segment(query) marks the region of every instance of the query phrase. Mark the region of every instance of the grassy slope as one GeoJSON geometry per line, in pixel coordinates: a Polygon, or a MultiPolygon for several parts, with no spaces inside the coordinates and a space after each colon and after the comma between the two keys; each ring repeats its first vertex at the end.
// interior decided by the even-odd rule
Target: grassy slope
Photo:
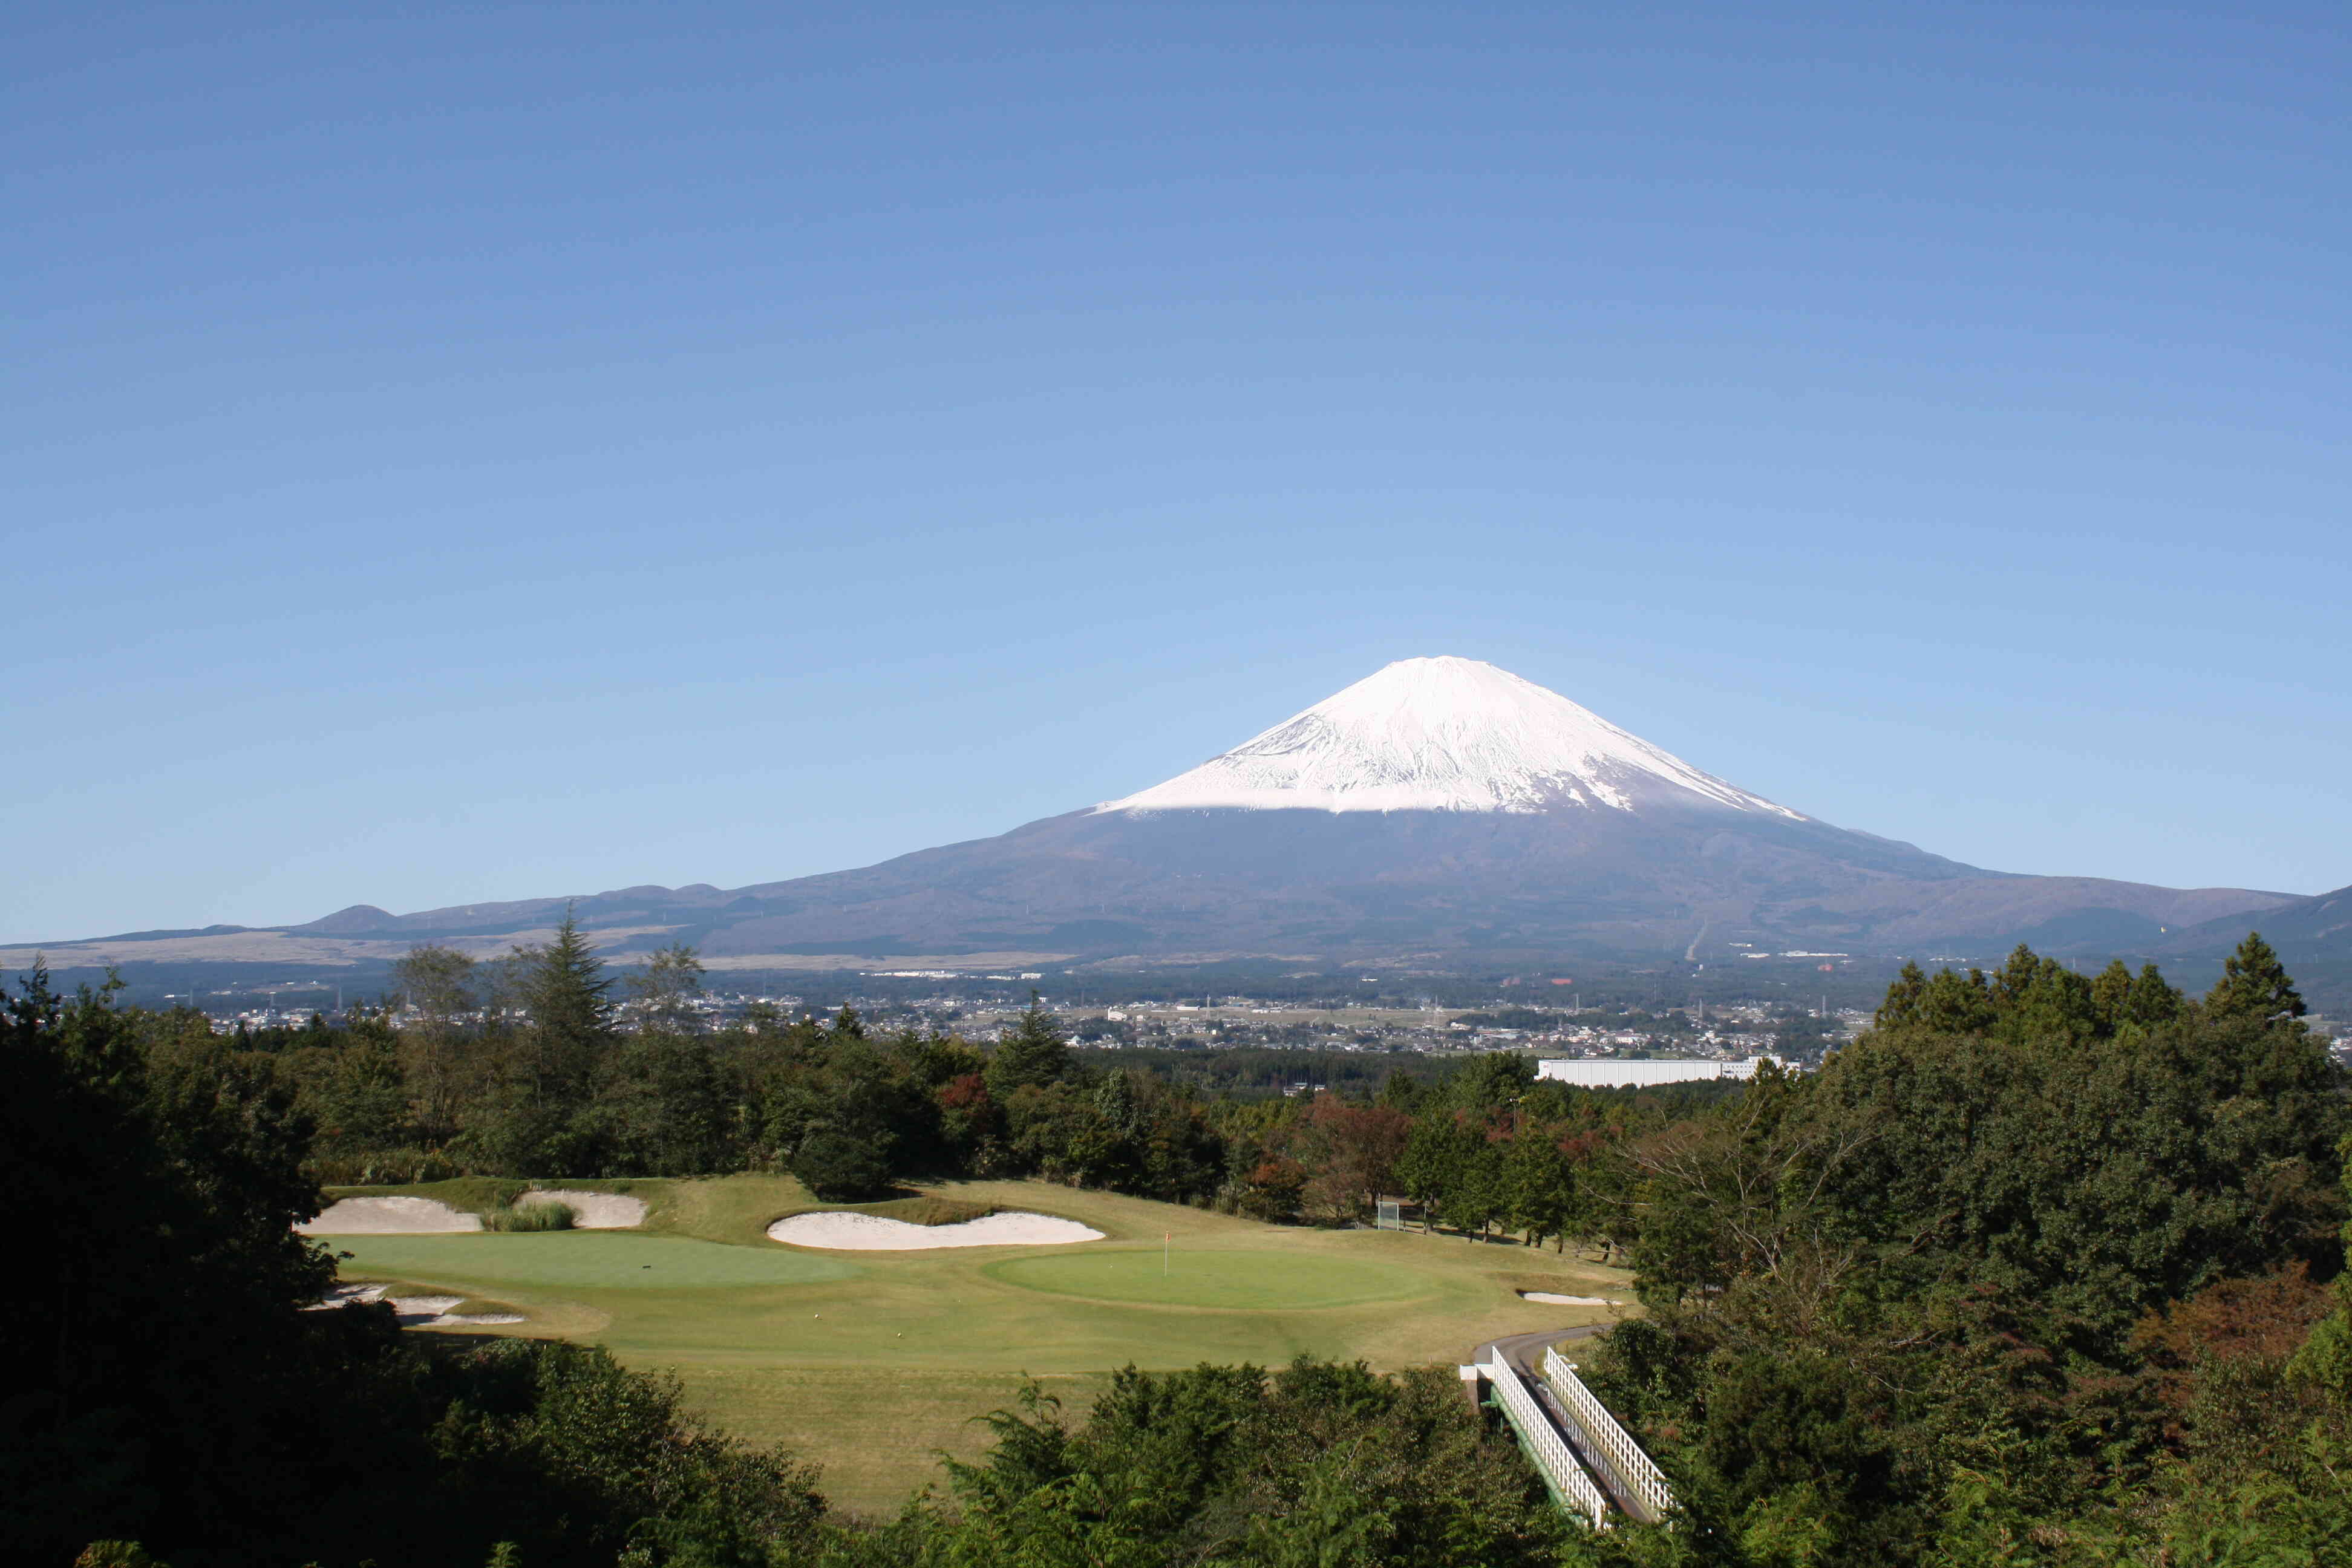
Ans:
{"type": "Polygon", "coordinates": [[[960,1205],[1039,1210],[1086,1221],[1109,1239],[1079,1247],[846,1254],[783,1249],[763,1238],[769,1220],[819,1205],[788,1179],[740,1175],[712,1181],[550,1184],[628,1189],[650,1202],[649,1236],[595,1234],[337,1238],[348,1277],[436,1285],[514,1303],[533,1320],[516,1331],[595,1340],[635,1366],[674,1368],[698,1406],[742,1436],[787,1444],[826,1466],[826,1489],[844,1506],[886,1511],[936,1474],[934,1450],[975,1453],[985,1436],[970,1418],[1009,1400],[1026,1373],[1063,1397],[1082,1401],[1118,1365],[1172,1368],[1206,1361],[1277,1363],[1301,1352],[1365,1360],[1381,1368],[1458,1361],[1476,1343],[1499,1334],[1607,1318],[1607,1310],[1538,1306],[1517,1300],[1516,1288],[1622,1296],[1625,1276],[1570,1257],[1410,1233],[1295,1230],[1140,1200],[1029,1183],[952,1184],[933,1192],[960,1205]],[[1172,1236],[1171,1276],[1158,1279],[1162,1233],[1172,1236]]]}

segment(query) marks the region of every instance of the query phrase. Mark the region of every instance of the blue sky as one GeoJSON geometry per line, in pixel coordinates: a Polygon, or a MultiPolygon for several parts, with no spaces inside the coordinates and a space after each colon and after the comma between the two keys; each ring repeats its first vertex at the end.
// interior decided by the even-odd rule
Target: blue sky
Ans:
{"type": "Polygon", "coordinates": [[[739,884],[859,864],[1126,794],[1194,763],[1395,658],[1446,651],[1493,659],[1749,788],[1823,817],[2000,868],[2314,891],[2352,882],[2350,660],[2351,46],[2336,6],[769,6],[16,7],[0,25],[0,501],[8,765],[0,775],[0,941],[312,918],[355,900],[402,910],[654,882],[739,884]]]}

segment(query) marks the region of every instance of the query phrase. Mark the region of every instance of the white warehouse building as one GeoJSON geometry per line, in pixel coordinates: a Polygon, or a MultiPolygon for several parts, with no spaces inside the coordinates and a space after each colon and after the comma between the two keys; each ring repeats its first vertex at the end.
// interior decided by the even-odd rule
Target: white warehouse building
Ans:
{"type": "Polygon", "coordinates": [[[1752,1079],[1762,1063],[1777,1058],[1758,1056],[1742,1061],[1706,1059],[1624,1059],[1606,1058],[1543,1058],[1538,1064],[1538,1079],[1560,1081],[1579,1087],[1598,1088],[1651,1087],[1677,1082],[1752,1079]]]}

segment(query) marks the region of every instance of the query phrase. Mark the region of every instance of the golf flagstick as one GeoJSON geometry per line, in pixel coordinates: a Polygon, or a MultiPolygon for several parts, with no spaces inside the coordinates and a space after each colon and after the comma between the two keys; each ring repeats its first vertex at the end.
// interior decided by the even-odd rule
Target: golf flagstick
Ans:
{"type": "Polygon", "coordinates": [[[1169,1273],[1169,1259],[1170,1247],[1172,1240],[1172,1232],[1163,1232],[1163,1279],[1167,1278],[1169,1273]]]}

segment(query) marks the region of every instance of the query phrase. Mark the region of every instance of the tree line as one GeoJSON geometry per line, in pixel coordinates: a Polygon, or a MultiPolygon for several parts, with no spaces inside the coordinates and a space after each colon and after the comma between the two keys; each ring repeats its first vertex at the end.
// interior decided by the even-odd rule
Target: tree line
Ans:
{"type": "MultiPolygon", "coordinates": [[[[828,1201],[872,1198],[919,1179],[1032,1176],[1293,1223],[1345,1224],[1369,1219],[1382,1194],[1409,1195],[1426,1218],[1483,1236],[1498,1227],[1535,1239],[1617,1236],[1623,1226],[1576,1174],[1598,1149],[1640,1126],[1663,1125],[1692,1094],[1611,1095],[1535,1082],[1533,1063],[1516,1055],[1478,1059],[1438,1086],[1397,1068],[1374,1089],[1292,1096],[1212,1091],[1166,1058],[1075,1051],[1058,1019],[1037,1002],[986,1047],[929,1030],[876,1031],[848,1007],[830,1020],[788,1019],[761,1005],[728,1028],[704,1029],[693,1006],[703,972],[691,947],[666,948],[637,973],[615,976],[567,919],[550,942],[486,965],[438,945],[416,948],[398,967],[388,1005],[293,1029],[239,1031],[237,1047],[269,1062],[317,1130],[310,1169],[322,1179],[360,1184],[470,1174],[527,1178],[698,1175],[745,1170],[789,1173],[828,1201]]],[[[152,1026],[199,1035],[211,1026],[194,1011],[158,1016],[152,1026]]]]}
{"type": "Polygon", "coordinates": [[[1588,1378],[1670,1474],[1685,1515],[1672,1534],[1620,1532],[1602,1550],[1619,1562],[1748,1564],[2272,1564],[2352,1563],[2352,1328],[2344,1268],[2347,1113],[2344,1077],[2299,1020],[2305,1007],[2273,952],[2252,935],[2205,997],[2183,996],[2153,967],[2084,976],[2021,947],[1996,973],[1904,971],[1864,1034],[1800,1080],[1762,1079],[1737,1100],[1626,1143],[1614,1154],[1619,1189],[1636,1216],[1629,1252],[1648,1311],[1582,1358],[1588,1378]]]}

